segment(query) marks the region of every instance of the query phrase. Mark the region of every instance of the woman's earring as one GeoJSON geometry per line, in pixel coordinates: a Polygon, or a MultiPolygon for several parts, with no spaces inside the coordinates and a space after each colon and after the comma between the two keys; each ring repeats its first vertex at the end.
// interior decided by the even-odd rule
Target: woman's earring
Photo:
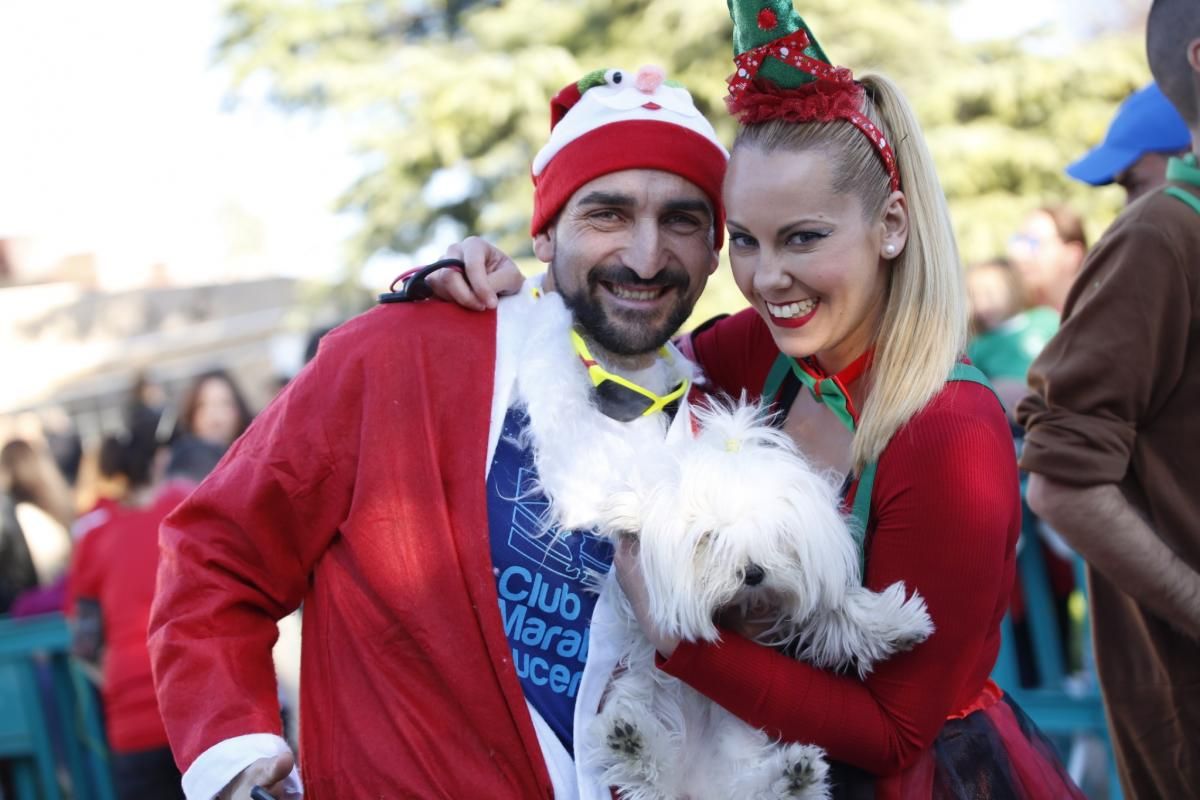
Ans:
{"type": "Polygon", "coordinates": [[[896,245],[888,243],[884,248],[884,252],[886,256],[891,257],[896,254],[896,245]]]}

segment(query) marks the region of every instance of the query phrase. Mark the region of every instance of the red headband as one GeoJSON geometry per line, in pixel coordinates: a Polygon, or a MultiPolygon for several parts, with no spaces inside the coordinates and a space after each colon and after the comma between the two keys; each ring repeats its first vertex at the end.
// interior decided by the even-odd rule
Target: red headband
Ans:
{"type": "Polygon", "coordinates": [[[810,43],[810,38],[803,29],[735,56],[736,72],[728,78],[729,94],[726,100],[730,112],[744,125],[778,119],[793,122],[824,122],[840,119],[850,122],[866,135],[878,152],[889,177],[891,191],[900,189],[900,178],[894,151],[881,130],[860,111],[865,91],[861,84],[855,81],[849,69],[834,66],[806,55],[803,51],[810,43]],[[813,81],[799,88],[789,89],[779,87],[768,81],[759,81],[755,79],[767,57],[773,57],[814,77],[813,81]]]}

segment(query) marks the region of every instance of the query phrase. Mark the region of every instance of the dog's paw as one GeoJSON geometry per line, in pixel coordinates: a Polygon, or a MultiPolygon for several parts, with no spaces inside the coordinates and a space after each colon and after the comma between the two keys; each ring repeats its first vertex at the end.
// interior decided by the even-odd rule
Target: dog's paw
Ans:
{"type": "Polygon", "coordinates": [[[834,615],[835,624],[830,627],[832,632],[837,634],[838,644],[833,650],[848,656],[856,665],[861,678],[870,672],[874,664],[898,652],[909,650],[930,636],[934,628],[922,597],[916,593],[908,598],[903,582],[896,582],[880,592],[873,592],[863,587],[855,587],[848,591],[844,605],[834,615]]]}
{"type": "MultiPolygon", "coordinates": [[[[918,593],[915,592],[899,606],[894,622],[896,634],[891,643],[897,652],[907,651],[924,641],[932,634],[934,627],[924,600],[918,593]]],[[[900,596],[904,591],[903,584],[898,584],[900,596]]]]}
{"type": "Polygon", "coordinates": [[[644,740],[636,726],[622,719],[615,719],[606,737],[606,743],[608,747],[616,756],[627,759],[634,759],[640,756],[644,748],[644,740]]]}
{"type": "Polygon", "coordinates": [[[802,800],[815,800],[828,797],[827,784],[828,765],[820,748],[802,745],[791,745],[788,750],[781,779],[776,785],[781,789],[780,796],[786,798],[796,798],[802,800]]]}

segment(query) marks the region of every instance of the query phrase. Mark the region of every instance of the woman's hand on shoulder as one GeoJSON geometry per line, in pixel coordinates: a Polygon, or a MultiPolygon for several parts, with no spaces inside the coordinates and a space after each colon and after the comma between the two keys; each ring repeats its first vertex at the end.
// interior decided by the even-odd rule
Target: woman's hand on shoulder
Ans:
{"type": "Polygon", "coordinates": [[[448,248],[441,259],[458,259],[464,263],[464,270],[442,269],[430,275],[427,281],[435,296],[442,300],[455,303],[466,308],[479,311],[495,308],[500,296],[514,294],[519,291],[524,279],[514,261],[500,249],[480,237],[472,236],[448,248]]]}

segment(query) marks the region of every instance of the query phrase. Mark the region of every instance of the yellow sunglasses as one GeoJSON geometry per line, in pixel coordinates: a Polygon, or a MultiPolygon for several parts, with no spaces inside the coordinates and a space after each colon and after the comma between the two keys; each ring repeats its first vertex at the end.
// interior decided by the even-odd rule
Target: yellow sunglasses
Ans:
{"type": "MultiPolygon", "coordinates": [[[[686,378],[667,394],[661,396],[621,376],[609,372],[592,356],[583,337],[573,328],[570,333],[575,351],[584,365],[595,389],[601,410],[608,416],[622,422],[626,422],[666,410],[681,399],[688,390],[690,383],[686,378]]],[[[664,346],[659,352],[670,361],[672,355],[664,346]]]]}

